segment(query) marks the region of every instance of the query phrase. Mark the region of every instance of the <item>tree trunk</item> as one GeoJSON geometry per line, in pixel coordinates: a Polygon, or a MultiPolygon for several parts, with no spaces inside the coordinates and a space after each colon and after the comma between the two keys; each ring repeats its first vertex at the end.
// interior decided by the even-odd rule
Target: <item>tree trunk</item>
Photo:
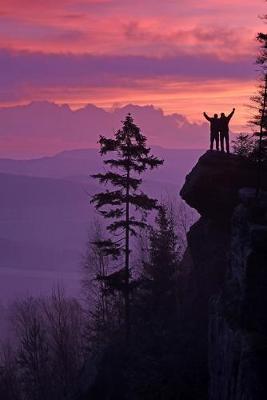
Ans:
{"type": "MultiPolygon", "coordinates": [[[[130,209],[129,196],[129,189],[130,167],[129,163],[130,159],[130,156],[128,155],[127,175],[126,190],[126,209],[125,220],[126,224],[125,229],[125,270],[126,274],[125,279],[125,328],[126,340],[128,340],[130,335],[130,295],[129,290],[130,274],[129,257],[130,253],[129,244],[129,224],[130,212],[129,207],[130,209]]],[[[128,144],[129,146],[129,142],[128,140],[128,144]]]]}
{"type": "Polygon", "coordinates": [[[264,94],[262,110],[260,128],[259,148],[258,161],[258,173],[257,180],[256,197],[258,197],[260,193],[262,176],[262,159],[261,161],[262,155],[262,147],[263,131],[265,123],[266,115],[266,107],[267,87],[267,74],[265,75],[264,94]]]}

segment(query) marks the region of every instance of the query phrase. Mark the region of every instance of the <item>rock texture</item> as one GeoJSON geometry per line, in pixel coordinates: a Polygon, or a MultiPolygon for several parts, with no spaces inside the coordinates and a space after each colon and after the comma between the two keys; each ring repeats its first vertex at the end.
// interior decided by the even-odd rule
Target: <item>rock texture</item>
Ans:
{"type": "MultiPolygon", "coordinates": [[[[266,398],[266,386],[263,377],[267,378],[266,362],[266,336],[267,276],[267,265],[266,252],[267,246],[265,201],[255,202],[255,191],[253,187],[256,181],[257,172],[253,164],[237,156],[208,151],[201,158],[187,177],[181,192],[182,198],[202,215],[199,220],[191,229],[188,235],[188,248],[181,266],[180,275],[180,291],[182,295],[184,318],[191,318],[190,329],[194,331],[191,341],[198,362],[191,366],[194,374],[194,368],[200,368],[203,385],[199,387],[203,398],[208,397],[208,393],[205,393],[205,383],[209,388],[209,400],[253,400],[266,398]],[[251,190],[243,189],[251,186],[251,190]]],[[[263,187],[267,190],[267,173],[265,169],[263,187]]]]}
{"type": "Polygon", "coordinates": [[[232,221],[231,256],[225,284],[222,293],[212,299],[211,305],[209,339],[210,381],[210,400],[220,400],[267,399],[267,314],[266,310],[267,302],[267,196],[258,202],[248,201],[243,190],[242,197],[242,204],[237,207],[234,213],[232,221]]]}

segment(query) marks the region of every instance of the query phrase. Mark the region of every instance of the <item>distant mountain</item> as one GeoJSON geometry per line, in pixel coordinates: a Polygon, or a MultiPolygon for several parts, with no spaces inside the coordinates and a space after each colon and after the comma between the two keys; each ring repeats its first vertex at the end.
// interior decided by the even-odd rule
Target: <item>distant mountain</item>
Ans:
{"type": "Polygon", "coordinates": [[[97,149],[86,149],[84,150],[64,151],[53,156],[34,159],[24,160],[4,159],[0,159],[0,171],[6,173],[31,176],[42,177],[63,178],[61,177],[87,176],[102,167],[102,161],[97,149]]]}
{"type": "Polygon", "coordinates": [[[148,139],[150,145],[158,145],[169,148],[205,148],[208,142],[209,130],[206,121],[200,124],[192,123],[183,115],[177,113],[169,115],[164,114],[162,110],[151,106],[145,106],[129,105],[115,109],[109,112],[90,104],[80,109],[72,111],[68,105],[59,105],[48,102],[34,102],[27,105],[11,107],[0,107],[0,157],[29,158],[52,154],[67,149],[97,147],[97,142],[100,134],[109,135],[121,127],[121,122],[128,113],[132,113],[134,119],[148,139]]]}
{"type": "MultiPolygon", "coordinates": [[[[89,175],[99,171],[103,166],[103,162],[97,149],[79,149],[70,151],[63,151],[53,156],[27,160],[0,159],[0,172],[4,173],[40,177],[61,178],[79,181],[87,181],[89,175]]],[[[203,152],[203,150],[195,149],[166,149],[155,145],[152,149],[152,153],[164,159],[164,163],[163,167],[159,168],[155,171],[146,174],[147,179],[165,181],[180,186],[183,182],[185,176],[203,152]]]]}
{"type": "MultiPolygon", "coordinates": [[[[22,286],[24,290],[36,293],[38,289],[47,290],[60,279],[68,290],[77,294],[82,256],[85,252],[88,233],[96,216],[95,211],[90,204],[90,196],[100,189],[96,181],[90,178],[90,174],[100,171],[103,164],[97,149],[84,149],[82,150],[65,151],[50,157],[28,160],[22,160],[0,159],[0,186],[1,190],[0,203],[0,301],[1,294],[10,297],[5,285],[12,285],[15,295],[22,286]]],[[[190,171],[201,153],[201,150],[168,150],[158,147],[154,147],[152,152],[165,160],[164,165],[156,171],[149,172],[144,176],[143,189],[148,194],[161,200],[179,199],[179,190],[184,181],[186,172],[190,171]]]]}

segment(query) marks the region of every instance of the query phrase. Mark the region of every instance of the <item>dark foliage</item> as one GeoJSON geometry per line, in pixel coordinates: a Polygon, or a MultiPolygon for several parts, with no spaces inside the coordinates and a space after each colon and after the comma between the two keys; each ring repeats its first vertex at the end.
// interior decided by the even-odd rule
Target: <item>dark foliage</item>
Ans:
{"type": "MultiPolygon", "coordinates": [[[[190,328],[182,318],[181,307],[181,301],[177,287],[177,278],[179,262],[181,255],[178,236],[175,232],[175,220],[163,204],[158,210],[154,228],[150,230],[148,256],[148,260],[144,262],[141,276],[133,293],[131,308],[131,334],[130,341],[126,342],[123,339],[123,332],[119,330],[110,340],[99,365],[97,378],[84,399],[92,399],[96,400],[104,398],[117,399],[149,400],[160,399],[189,399],[202,398],[201,390],[191,369],[190,364],[195,356],[190,350],[190,328]]],[[[117,273],[111,275],[112,279],[118,279],[117,273]]]]}
{"type": "MultiPolygon", "coordinates": [[[[122,129],[117,132],[114,139],[109,139],[101,136],[99,141],[100,145],[100,154],[105,155],[113,151],[116,158],[112,159],[104,160],[104,164],[108,165],[117,172],[110,171],[93,175],[92,177],[96,179],[102,184],[117,187],[118,189],[114,191],[108,189],[105,191],[94,195],[91,200],[100,214],[107,218],[109,218],[117,220],[106,227],[108,231],[116,233],[124,232],[130,229],[131,233],[136,235],[135,227],[145,227],[144,220],[138,220],[136,216],[126,217],[126,212],[127,206],[131,205],[137,210],[149,211],[157,207],[157,202],[138,190],[143,180],[137,177],[148,168],[152,169],[161,165],[163,161],[151,155],[150,154],[150,149],[146,147],[146,137],[141,134],[140,129],[134,124],[132,116],[128,115],[123,123],[122,129]]],[[[120,246],[122,252],[125,252],[125,244],[120,246]]],[[[111,250],[111,239],[108,244],[111,250]]],[[[101,246],[100,241],[97,245],[101,246]]]]}
{"type": "Polygon", "coordinates": [[[241,133],[232,141],[233,145],[233,153],[241,157],[253,160],[255,152],[255,139],[253,135],[245,134],[241,133]]]}
{"type": "Polygon", "coordinates": [[[151,229],[150,238],[149,254],[148,261],[143,263],[143,276],[146,282],[147,288],[149,288],[154,302],[158,307],[163,305],[164,311],[170,307],[171,308],[176,300],[175,298],[176,290],[176,276],[180,259],[180,249],[178,243],[178,239],[175,230],[173,219],[168,214],[167,206],[161,205],[156,220],[156,227],[151,229]]]}
{"type": "Polygon", "coordinates": [[[254,135],[257,137],[256,144],[254,151],[254,157],[258,164],[258,172],[256,188],[258,196],[261,189],[262,183],[262,164],[266,162],[267,158],[267,74],[266,70],[267,52],[267,35],[264,33],[258,33],[257,39],[260,44],[260,51],[258,56],[257,61],[261,68],[260,75],[260,83],[258,87],[258,92],[255,96],[251,97],[254,104],[254,115],[250,123],[256,127],[254,135]]]}

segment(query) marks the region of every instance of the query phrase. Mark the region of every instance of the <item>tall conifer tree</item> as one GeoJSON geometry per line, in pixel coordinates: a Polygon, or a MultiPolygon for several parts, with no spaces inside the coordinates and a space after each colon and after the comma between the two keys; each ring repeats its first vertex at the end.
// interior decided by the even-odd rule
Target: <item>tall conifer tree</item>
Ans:
{"type": "Polygon", "coordinates": [[[151,198],[140,190],[140,186],[142,182],[140,175],[149,168],[153,169],[163,164],[162,160],[150,154],[150,148],[146,147],[146,138],[141,132],[139,127],[135,125],[132,117],[129,113],[123,123],[122,129],[118,130],[113,139],[100,136],[100,153],[102,156],[110,153],[114,153],[114,158],[104,159],[104,164],[110,167],[109,172],[101,173],[91,176],[107,186],[106,191],[95,194],[92,198],[91,201],[104,218],[112,220],[107,226],[107,230],[111,235],[115,236],[117,240],[111,239],[96,242],[96,244],[107,255],[111,255],[116,258],[124,254],[124,268],[122,276],[123,278],[123,291],[125,303],[125,320],[126,336],[129,337],[130,327],[130,288],[131,278],[130,255],[131,250],[130,243],[130,235],[136,235],[136,228],[146,228],[146,223],[145,218],[150,210],[157,208],[157,200],[151,198]],[[133,210],[138,211],[142,211],[142,217],[139,217],[137,212],[133,213],[133,210]]]}
{"type": "Polygon", "coordinates": [[[253,102],[255,103],[255,107],[256,111],[254,116],[251,122],[258,128],[254,135],[258,137],[256,144],[256,149],[255,153],[258,166],[258,172],[256,188],[257,196],[258,196],[261,188],[262,174],[262,165],[263,161],[267,159],[267,68],[267,34],[259,33],[257,39],[260,44],[260,53],[257,59],[257,63],[261,65],[260,78],[260,82],[257,95],[252,97],[253,102]]]}

